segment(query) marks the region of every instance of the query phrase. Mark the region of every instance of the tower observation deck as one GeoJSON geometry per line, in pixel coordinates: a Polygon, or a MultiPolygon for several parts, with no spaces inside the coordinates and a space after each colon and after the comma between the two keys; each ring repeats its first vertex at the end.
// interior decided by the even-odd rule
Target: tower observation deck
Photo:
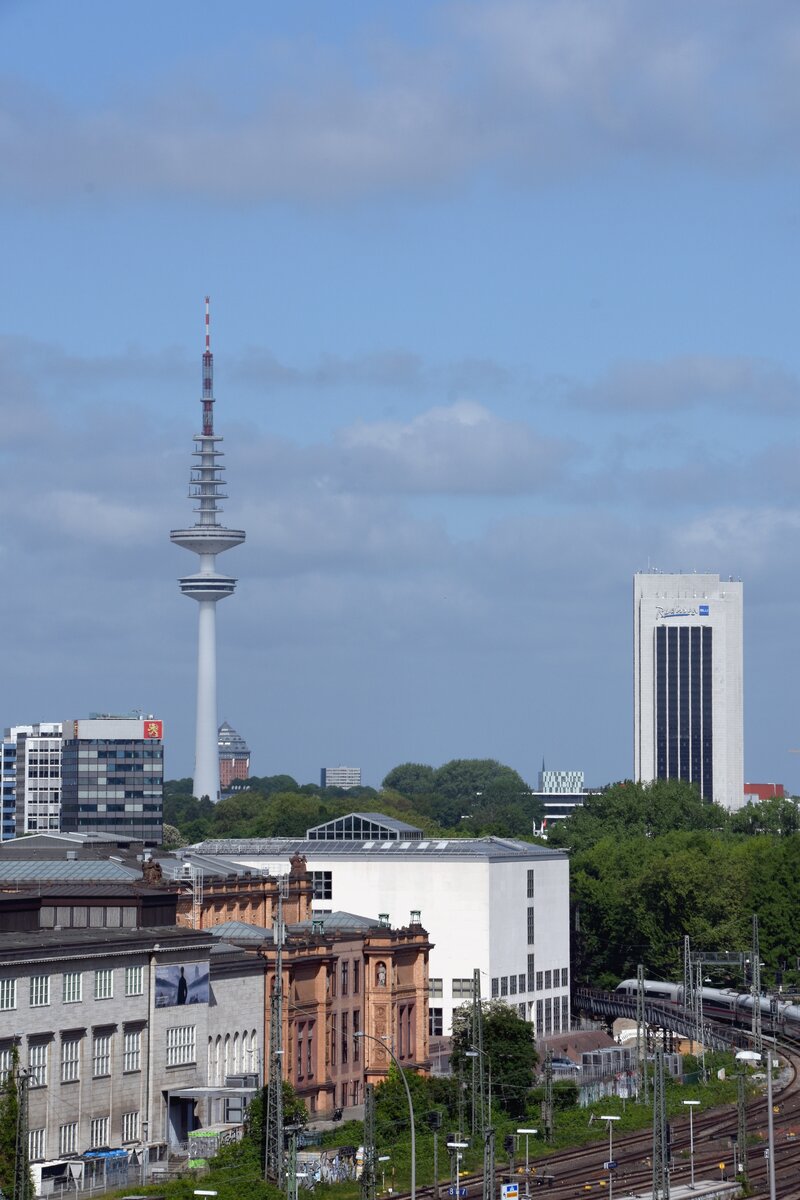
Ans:
{"type": "Polygon", "coordinates": [[[216,668],[216,605],[218,601],[233,594],[237,580],[217,572],[215,556],[245,541],[245,531],[225,528],[219,521],[220,501],[227,498],[224,488],[224,469],[219,461],[224,453],[217,447],[223,439],[214,432],[213,359],[210,344],[209,297],[205,299],[205,349],[202,360],[202,433],[194,435],[196,463],[191,468],[189,498],[195,501],[196,523],[190,528],[171,530],[170,537],[172,542],[199,555],[199,571],[179,579],[181,593],[199,603],[195,771],[194,776],[194,795],[199,798],[207,795],[213,802],[219,798],[219,777],[216,668]]]}

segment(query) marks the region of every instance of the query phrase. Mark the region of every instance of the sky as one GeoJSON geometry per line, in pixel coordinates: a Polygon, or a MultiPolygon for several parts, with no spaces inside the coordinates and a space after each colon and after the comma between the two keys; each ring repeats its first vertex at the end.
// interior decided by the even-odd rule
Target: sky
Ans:
{"type": "Polygon", "coordinates": [[[800,357],[800,7],[780,0],[519,0],[260,3],[0,0],[0,559],[3,577],[2,725],[141,709],[164,719],[168,778],[193,772],[197,608],[176,587],[197,560],[169,543],[169,530],[193,521],[187,488],[199,407],[204,295],[211,294],[217,430],[223,434],[229,496],[223,519],[248,537],[217,564],[239,580],[236,595],[218,606],[219,711],[251,744],[253,773],[317,781],[321,765],[358,765],[374,787],[396,763],[496,757],[534,783],[540,766],[584,771],[591,786],[632,775],[632,575],[636,570],[711,571],[743,580],[745,601],[745,778],[800,787],[797,716],[800,357]]]}

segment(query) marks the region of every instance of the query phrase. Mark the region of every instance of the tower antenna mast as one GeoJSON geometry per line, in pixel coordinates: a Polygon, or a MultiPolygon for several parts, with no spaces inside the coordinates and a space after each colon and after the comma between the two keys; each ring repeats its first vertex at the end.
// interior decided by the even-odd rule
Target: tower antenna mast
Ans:
{"type": "Polygon", "coordinates": [[[216,605],[219,600],[233,594],[237,580],[217,572],[216,555],[245,542],[245,531],[226,528],[219,522],[220,500],[227,498],[224,492],[224,469],[219,461],[224,453],[217,446],[223,439],[214,433],[213,358],[210,335],[210,297],[205,297],[205,344],[202,359],[202,433],[194,436],[196,462],[191,468],[189,498],[195,501],[196,522],[192,527],[170,531],[170,539],[176,544],[199,556],[199,572],[179,579],[181,593],[199,603],[195,765],[193,788],[196,798],[219,799],[219,774],[216,667],[216,605]]]}

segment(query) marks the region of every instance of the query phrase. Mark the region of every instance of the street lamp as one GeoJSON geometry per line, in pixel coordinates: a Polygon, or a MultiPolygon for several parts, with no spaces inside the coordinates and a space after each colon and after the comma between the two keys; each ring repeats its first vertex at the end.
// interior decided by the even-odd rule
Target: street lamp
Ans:
{"type": "Polygon", "coordinates": [[[619,1115],[606,1115],[600,1115],[600,1119],[607,1122],[609,1135],[608,1161],[609,1181],[609,1200],[612,1200],[613,1194],[613,1168],[611,1164],[613,1163],[613,1123],[621,1119],[619,1115]]]}
{"type": "MultiPolygon", "coordinates": [[[[377,1162],[384,1165],[387,1161],[390,1161],[390,1155],[383,1155],[378,1157],[377,1162]]],[[[381,1190],[385,1193],[385,1167],[383,1166],[381,1167],[382,1179],[382,1186],[381,1190]]]]}
{"type": "Polygon", "coordinates": [[[701,1104],[699,1100],[684,1100],[683,1104],[689,1108],[690,1126],[690,1162],[691,1176],[690,1189],[695,1190],[694,1159],[693,1122],[693,1108],[701,1104]]]}
{"type": "Polygon", "coordinates": [[[385,1040],[363,1031],[356,1031],[353,1037],[367,1039],[375,1042],[387,1052],[397,1067],[404,1086],[408,1103],[411,1134],[411,1169],[410,1192],[411,1200],[416,1200],[416,1153],[415,1122],[412,1098],[406,1075],[394,1052],[385,1040]]]}
{"type": "Polygon", "coordinates": [[[516,1132],[520,1135],[525,1135],[525,1193],[526,1197],[530,1197],[529,1176],[529,1136],[538,1134],[538,1129],[518,1128],[516,1132]]]}
{"type": "Polygon", "coordinates": [[[446,1143],[446,1147],[451,1153],[451,1174],[453,1194],[458,1197],[459,1179],[458,1163],[462,1158],[461,1151],[469,1147],[469,1143],[465,1141],[451,1141],[446,1143]]]}

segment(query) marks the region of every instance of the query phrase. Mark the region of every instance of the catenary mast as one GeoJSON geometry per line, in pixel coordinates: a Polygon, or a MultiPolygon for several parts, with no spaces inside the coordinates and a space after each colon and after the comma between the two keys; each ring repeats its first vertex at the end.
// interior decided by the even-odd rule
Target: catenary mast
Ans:
{"type": "Polygon", "coordinates": [[[191,528],[170,531],[171,541],[199,556],[199,572],[179,579],[182,594],[197,601],[199,606],[195,768],[194,773],[194,795],[199,798],[207,795],[213,802],[219,798],[216,660],[216,603],[235,592],[236,579],[218,573],[215,556],[245,541],[245,531],[224,528],[219,521],[220,506],[217,501],[228,498],[224,492],[224,470],[219,461],[223,453],[217,446],[223,439],[214,433],[213,358],[210,343],[209,296],[205,299],[205,348],[202,359],[202,434],[194,435],[196,463],[191,468],[189,497],[197,502],[195,510],[199,517],[191,528]]]}

